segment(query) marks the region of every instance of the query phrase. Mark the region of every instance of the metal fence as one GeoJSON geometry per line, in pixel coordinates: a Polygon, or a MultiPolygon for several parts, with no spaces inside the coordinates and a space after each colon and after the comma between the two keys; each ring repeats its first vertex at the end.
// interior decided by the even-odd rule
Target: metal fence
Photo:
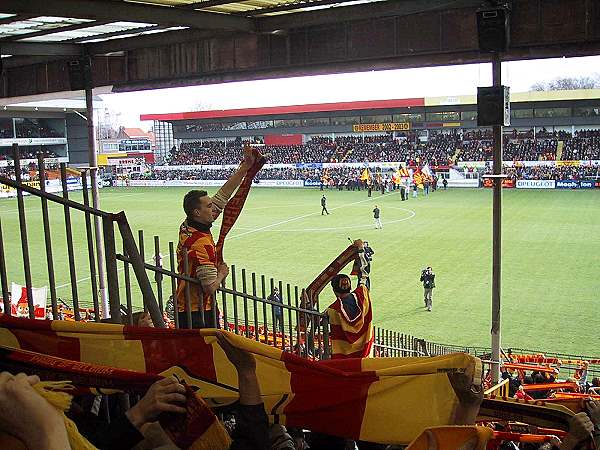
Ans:
{"type": "MultiPolygon", "coordinates": [[[[41,154],[36,165],[39,189],[23,181],[18,145],[13,145],[13,177],[0,176],[0,185],[16,191],[18,219],[18,236],[12,243],[11,272],[14,278],[20,278],[15,272],[16,261],[14,244],[19,241],[29,318],[35,318],[32,273],[41,279],[39,257],[44,252],[46,272],[44,282],[49,287],[50,301],[49,317],[54,319],[71,318],[76,321],[86,320],[133,324],[135,309],[149,311],[154,326],[165,327],[169,321],[173,327],[180,327],[178,309],[187,319],[187,325],[191,327],[190,289],[202,289],[198,280],[178,273],[187,273],[188,260],[181,261],[184,271],[179,270],[174,242],[168,242],[168,251],[162,250],[159,236],[152,237],[152,251],[147,254],[144,231],[138,231],[136,240],[124,212],[110,213],[90,206],[89,187],[90,170],[83,170],[80,174],[83,191],[83,204],[69,199],[68,169],[64,163],[60,165],[62,190],[59,196],[45,191],[46,172],[41,154]],[[40,199],[44,251],[39,247],[30,248],[31,224],[26,218],[37,210],[35,198],[40,199]],[[177,285],[183,281],[191,288],[184,290],[184,301],[177,302],[177,285]],[[98,290],[104,272],[106,277],[107,299],[103,302],[98,290]],[[49,206],[63,207],[62,221],[50,215],[49,206]],[[57,271],[68,275],[69,283],[57,287],[57,271]],[[56,288],[69,288],[70,295],[59,297],[56,288]],[[57,246],[57,241],[64,236],[66,246],[57,246]],[[168,268],[163,263],[164,255],[168,255],[168,268]],[[62,259],[56,253],[65,247],[62,259]],[[37,267],[32,269],[32,254],[37,267]],[[58,258],[62,261],[58,268],[55,262],[58,258]]],[[[310,358],[320,359],[329,357],[329,329],[327,316],[316,310],[303,308],[301,304],[302,292],[298,287],[232,266],[228,277],[214,295],[221,311],[205,318],[201,307],[203,325],[223,328],[267,344],[310,358]],[[278,287],[282,302],[268,299],[274,287],[278,287]]],[[[11,314],[5,239],[0,216],[0,280],[4,312],[11,314]]]]}

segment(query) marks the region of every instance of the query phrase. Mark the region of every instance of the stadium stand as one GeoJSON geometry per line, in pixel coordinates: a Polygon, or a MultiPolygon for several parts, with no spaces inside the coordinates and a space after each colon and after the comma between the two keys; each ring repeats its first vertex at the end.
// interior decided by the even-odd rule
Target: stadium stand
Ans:
{"type": "MultiPolygon", "coordinates": [[[[492,141],[488,133],[479,131],[459,133],[432,133],[426,142],[420,142],[417,136],[413,133],[397,138],[385,135],[363,141],[360,137],[314,138],[302,145],[284,146],[265,146],[264,153],[269,155],[269,162],[274,164],[291,163],[367,162],[393,162],[406,161],[410,165],[426,162],[432,165],[446,165],[455,162],[492,161],[492,141]]],[[[504,147],[504,159],[511,161],[533,161],[556,160],[559,142],[563,142],[562,160],[591,160],[600,159],[600,137],[597,130],[590,130],[583,132],[576,132],[575,138],[564,132],[537,132],[535,140],[532,136],[534,132],[518,132],[514,130],[505,134],[504,147]]],[[[171,152],[167,161],[167,165],[236,164],[241,157],[242,140],[226,144],[222,141],[185,142],[171,152]]]]}

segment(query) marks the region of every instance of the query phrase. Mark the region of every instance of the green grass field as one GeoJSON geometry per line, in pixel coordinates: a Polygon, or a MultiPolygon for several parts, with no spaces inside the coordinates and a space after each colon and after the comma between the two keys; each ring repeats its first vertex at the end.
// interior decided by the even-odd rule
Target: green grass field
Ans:
{"type": "MultiPolygon", "coordinates": [[[[348,244],[347,237],[367,239],[375,251],[372,273],[372,291],[375,325],[442,343],[489,346],[491,303],[491,216],[492,190],[450,190],[401,202],[398,194],[374,195],[369,200],[365,192],[326,191],[331,216],[320,216],[319,190],[253,188],[245,208],[225,247],[225,262],[303,287],[348,244]],[[436,273],[433,313],[423,309],[422,288],[419,279],[421,269],[430,264],[436,273]],[[371,211],[376,203],[382,211],[383,230],[374,230],[371,211]]],[[[503,243],[502,322],[503,346],[592,355],[599,355],[598,304],[600,296],[600,191],[504,190],[503,243]]],[[[167,253],[168,241],[176,241],[178,226],[182,219],[181,200],[188,188],[114,188],[101,190],[102,208],[109,211],[125,210],[134,231],[145,229],[147,260],[153,248],[152,235],[160,235],[162,252],[167,253]]],[[[24,285],[16,200],[0,200],[0,209],[9,279],[24,285]]],[[[47,276],[39,200],[27,198],[30,248],[35,286],[47,284],[47,276]]],[[[62,206],[51,205],[58,296],[70,298],[62,206]]],[[[83,215],[73,213],[77,263],[82,298],[89,298],[87,253],[83,215]]],[[[320,300],[325,305],[329,292],[325,291],[320,300]]],[[[72,199],[81,200],[81,193],[74,193],[72,199]]],[[[218,223],[212,234],[218,234],[218,223]]]]}

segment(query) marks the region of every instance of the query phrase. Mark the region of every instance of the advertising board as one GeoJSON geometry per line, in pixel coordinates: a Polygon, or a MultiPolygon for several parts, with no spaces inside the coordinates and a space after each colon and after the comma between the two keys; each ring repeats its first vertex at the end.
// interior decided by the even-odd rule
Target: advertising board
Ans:
{"type": "Polygon", "coordinates": [[[410,123],[406,122],[400,123],[389,123],[367,124],[357,124],[352,126],[353,132],[357,133],[364,132],[373,132],[406,131],[410,130],[410,123]]]}
{"type": "MultiPolygon", "coordinates": [[[[202,186],[218,187],[224,185],[226,180],[131,180],[128,186],[141,187],[163,187],[202,186]]],[[[262,187],[290,187],[295,188],[304,186],[303,180],[258,180],[258,183],[253,182],[253,186],[262,187]]]]}
{"type": "Polygon", "coordinates": [[[519,189],[554,189],[556,184],[555,180],[517,180],[516,187],[519,189]]]}
{"type": "Polygon", "coordinates": [[[557,180],[556,183],[556,188],[559,189],[577,189],[581,186],[579,186],[579,182],[576,180],[557,180]]]}

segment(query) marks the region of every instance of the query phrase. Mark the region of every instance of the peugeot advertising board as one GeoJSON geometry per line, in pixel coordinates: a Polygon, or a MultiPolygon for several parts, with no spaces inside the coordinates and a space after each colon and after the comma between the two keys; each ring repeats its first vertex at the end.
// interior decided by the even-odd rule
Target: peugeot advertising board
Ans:
{"type": "Polygon", "coordinates": [[[517,180],[516,187],[519,189],[553,189],[557,186],[555,180],[517,180]]]}

